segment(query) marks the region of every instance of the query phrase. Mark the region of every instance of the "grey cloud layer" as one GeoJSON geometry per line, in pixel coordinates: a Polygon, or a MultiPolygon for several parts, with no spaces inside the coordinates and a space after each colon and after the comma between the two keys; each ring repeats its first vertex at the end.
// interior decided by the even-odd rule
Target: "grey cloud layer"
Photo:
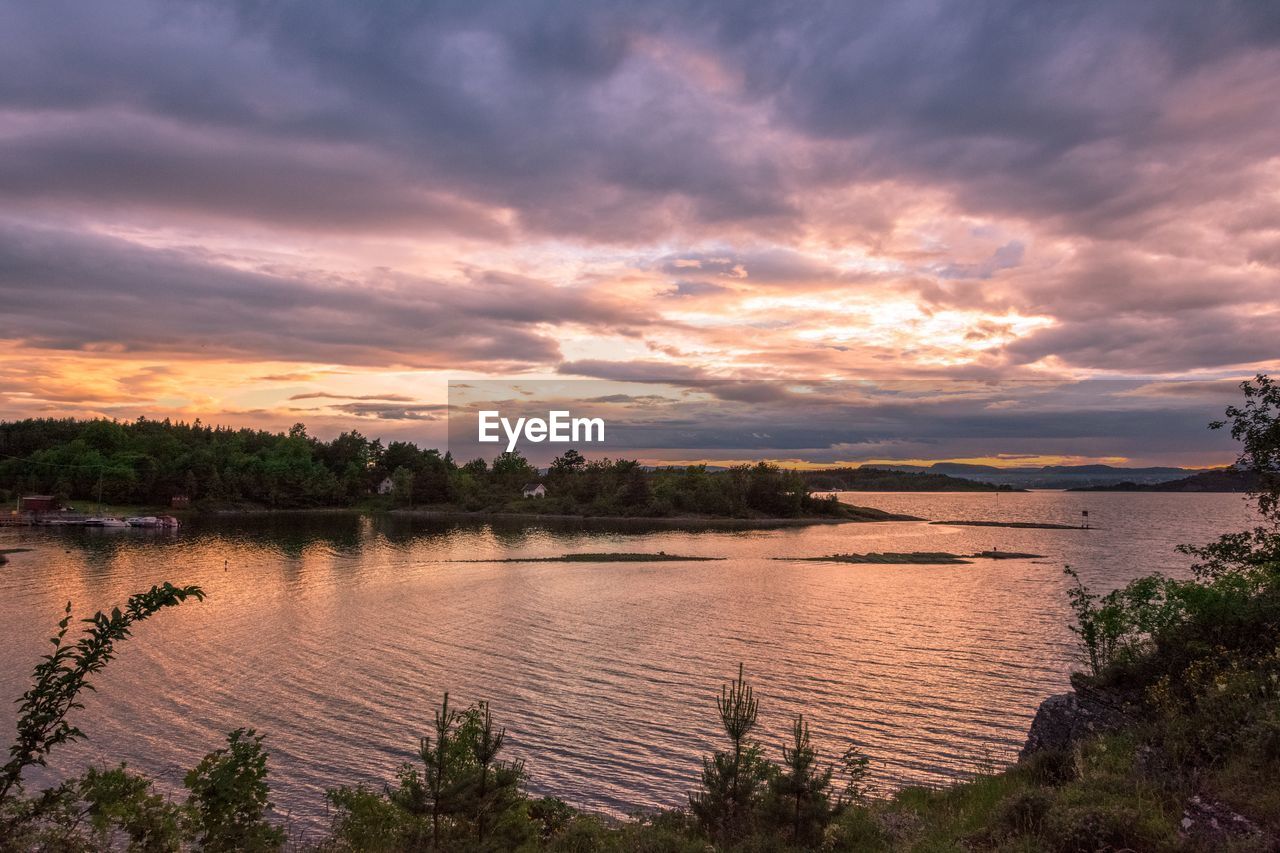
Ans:
{"type": "Polygon", "coordinates": [[[185,356],[335,362],[371,366],[402,364],[419,367],[475,366],[498,370],[560,358],[552,327],[576,323],[624,328],[649,322],[643,314],[598,295],[508,275],[481,274],[471,283],[450,283],[395,276],[359,282],[236,268],[199,252],[145,248],[114,238],[0,224],[0,300],[7,310],[0,314],[0,339],[18,340],[30,346],[76,350],[105,350],[185,356]]]}
{"type": "MultiPolygon", "coordinates": [[[[306,220],[316,203],[341,191],[352,209],[344,224],[455,217],[441,191],[516,209],[527,226],[580,235],[595,228],[660,226],[673,199],[687,201],[680,214],[711,224],[794,215],[791,197],[807,183],[842,183],[871,176],[951,182],[972,206],[1055,216],[1122,217],[1128,192],[1151,192],[1150,170],[1134,168],[1136,160],[1195,165],[1198,146],[1231,138],[1233,156],[1248,161],[1276,155],[1274,115],[1207,114],[1170,127],[1167,106],[1177,92],[1236,59],[1269,55],[1280,38],[1280,11],[1267,3],[990,3],[952,6],[918,3],[737,3],[567,4],[515,2],[492,4],[302,3],[229,7],[212,4],[32,4],[7,6],[0,68],[0,106],[57,115],[6,137],[2,190],[20,197],[41,194],[169,205],[195,199],[254,218],[267,213],[306,220]],[[791,161],[735,120],[751,114],[797,138],[840,142],[816,161],[791,161]],[[731,81],[710,89],[660,49],[664,41],[675,56],[702,56],[731,81]],[[301,191],[290,215],[285,187],[301,191]]],[[[1177,170],[1160,178],[1166,196],[1178,192],[1177,170]]]]}
{"type": "Polygon", "coordinates": [[[482,383],[468,407],[459,407],[450,416],[450,444],[463,453],[476,451],[474,410],[497,407],[507,417],[544,416],[548,408],[563,408],[578,416],[600,416],[607,422],[604,452],[625,456],[657,451],[680,458],[742,459],[764,454],[822,462],[1013,455],[1097,456],[1101,452],[1148,460],[1190,453],[1217,453],[1227,460],[1234,446],[1229,434],[1207,432],[1207,423],[1240,393],[1235,383],[1104,381],[1070,383],[909,381],[894,383],[816,382],[806,386],[779,382],[719,382],[679,377],[647,387],[651,393],[637,396],[626,393],[636,377],[622,376],[614,379],[523,383],[534,394],[527,400],[512,399],[504,382],[482,383]]]}
{"type": "Polygon", "coordinates": [[[154,228],[180,222],[273,233],[448,235],[505,245],[530,237],[644,248],[723,240],[742,249],[700,256],[704,267],[667,267],[673,300],[729,298],[741,264],[752,286],[855,288],[864,282],[786,247],[800,235],[852,226],[875,252],[894,219],[879,210],[827,211],[817,198],[883,181],[902,193],[942,192],[960,215],[1007,218],[1033,239],[1001,239],[985,259],[967,263],[927,256],[901,282],[929,308],[968,307],[1046,315],[1058,322],[993,355],[991,369],[1055,358],[1071,367],[1173,372],[1254,363],[1276,356],[1280,210],[1273,197],[1280,146],[1280,5],[1260,2],[985,2],[981,3],[587,2],[225,4],[129,0],[107,6],[81,3],[7,4],[0,12],[0,203],[14,222],[57,224],[59,234],[11,228],[0,235],[0,286],[11,301],[0,335],[50,347],[199,348],[238,355],[360,364],[544,366],[560,360],[558,343],[539,324],[634,330],[653,319],[597,294],[479,272],[463,287],[391,273],[352,284],[313,274],[246,272],[195,255],[128,246],[75,230],[118,218],[154,228]],[[1070,255],[1052,270],[1036,267],[1038,242],[1070,241],[1070,255]]]}

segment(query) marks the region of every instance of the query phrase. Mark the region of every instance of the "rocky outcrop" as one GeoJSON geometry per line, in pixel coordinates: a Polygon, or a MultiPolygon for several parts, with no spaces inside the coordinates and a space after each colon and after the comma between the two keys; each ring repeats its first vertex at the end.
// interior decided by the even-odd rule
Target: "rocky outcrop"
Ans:
{"type": "Polygon", "coordinates": [[[1020,761],[1039,752],[1062,750],[1071,747],[1077,741],[1090,736],[1117,730],[1125,725],[1128,719],[1123,709],[1124,703],[1114,694],[1078,687],[1072,692],[1050,696],[1041,703],[1030,727],[1027,739],[1019,755],[1020,761]]]}
{"type": "Polygon", "coordinates": [[[1180,824],[1181,837],[1213,845],[1210,849],[1243,838],[1261,839],[1263,832],[1252,821],[1221,803],[1197,795],[1190,798],[1185,807],[1180,824]]]}

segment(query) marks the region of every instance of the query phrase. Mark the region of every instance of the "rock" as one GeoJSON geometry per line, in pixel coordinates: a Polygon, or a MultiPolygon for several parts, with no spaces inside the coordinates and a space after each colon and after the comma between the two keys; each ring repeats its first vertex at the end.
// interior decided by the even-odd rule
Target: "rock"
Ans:
{"type": "Polygon", "coordinates": [[[1235,812],[1224,804],[1195,795],[1188,799],[1180,825],[1183,837],[1204,842],[1213,842],[1216,846],[1240,838],[1260,838],[1263,832],[1249,819],[1235,812]]]}
{"type": "Polygon", "coordinates": [[[1020,761],[1042,751],[1067,749],[1077,741],[1090,736],[1118,730],[1126,724],[1127,718],[1117,697],[1099,691],[1078,689],[1072,692],[1050,696],[1041,703],[1030,727],[1027,739],[1019,755],[1020,761]]]}

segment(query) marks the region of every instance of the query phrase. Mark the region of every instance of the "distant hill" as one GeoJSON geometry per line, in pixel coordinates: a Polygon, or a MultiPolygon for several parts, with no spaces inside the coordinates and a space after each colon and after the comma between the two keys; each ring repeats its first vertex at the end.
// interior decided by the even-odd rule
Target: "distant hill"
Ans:
{"type": "Polygon", "coordinates": [[[1073,489],[1082,487],[1115,485],[1127,482],[1139,485],[1148,485],[1166,482],[1195,475],[1199,471],[1175,467],[1155,467],[1125,468],[1099,464],[1071,466],[1015,467],[1007,468],[985,465],[940,462],[927,466],[901,465],[882,465],[878,467],[890,470],[913,473],[939,474],[986,483],[1026,489],[1073,489]]]}
{"type": "Polygon", "coordinates": [[[800,472],[807,486],[814,491],[884,491],[888,492],[907,491],[937,492],[956,491],[1011,491],[1013,487],[999,485],[932,472],[920,471],[916,472],[867,467],[853,468],[842,468],[800,472]]]}
{"type": "Polygon", "coordinates": [[[1150,484],[1127,482],[1101,486],[1080,487],[1072,490],[1077,491],[1131,491],[1154,492],[1214,492],[1237,493],[1247,492],[1257,487],[1257,474],[1250,472],[1242,471],[1233,467],[1226,467],[1204,471],[1188,476],[1165,482],[1150,484]]]}

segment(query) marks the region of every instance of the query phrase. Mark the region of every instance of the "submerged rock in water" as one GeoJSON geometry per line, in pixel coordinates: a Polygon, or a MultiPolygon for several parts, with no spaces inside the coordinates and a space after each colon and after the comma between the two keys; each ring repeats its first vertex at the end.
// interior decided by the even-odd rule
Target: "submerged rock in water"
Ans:
{"type": "Polygon", "coordinates": [[[1082,738],[1117,730],[1128,722],[1118,697],[1095,690],[1077,690],[1072,692],[1050,696],[1041,703],[1030,727],[1027,739],[1019,754],[1020,761],[1040,752],[1066,749],[1082,738]]]}

